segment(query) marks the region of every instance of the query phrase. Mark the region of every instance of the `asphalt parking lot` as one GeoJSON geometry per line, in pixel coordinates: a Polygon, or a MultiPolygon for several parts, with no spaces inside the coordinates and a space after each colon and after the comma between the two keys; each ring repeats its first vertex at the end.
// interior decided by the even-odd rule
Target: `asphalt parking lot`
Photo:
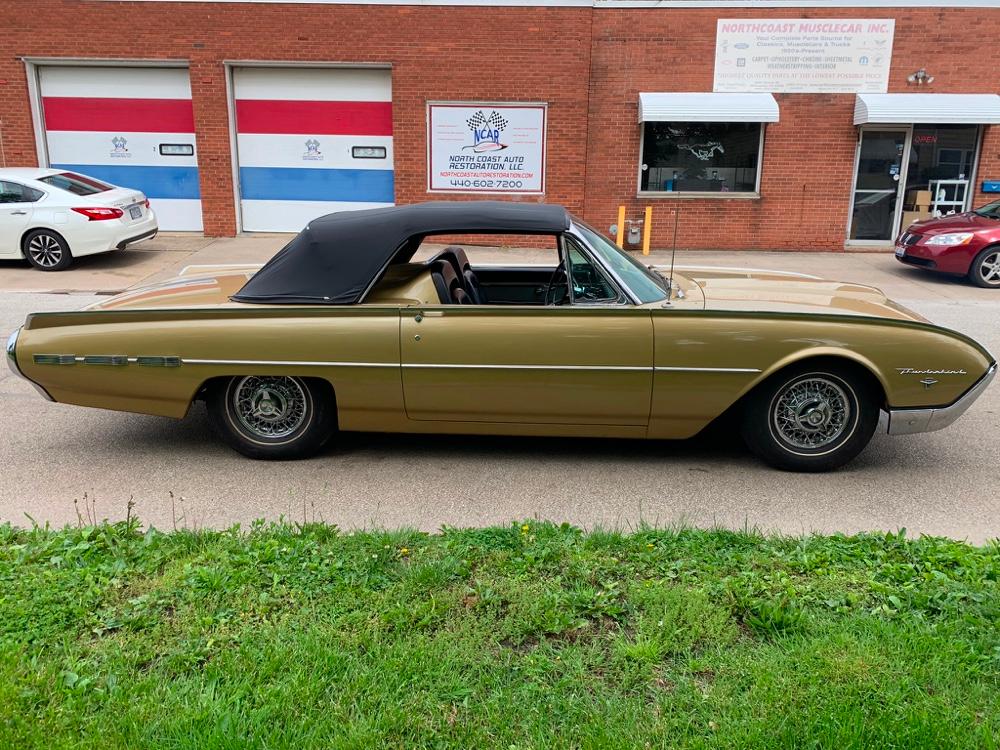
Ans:
{"type": "MultiPolygon", "coordinates": [[[[3,367],[0,382],[0,521],[61,525],[85,518],[124,518],[130,497],[140,518],[158,527],[224,527],[257,519],[322,520],[346,527],[407,526],[425,529],[502,523],[531,516],[582,525],[629,528],[641,524],[749,527],[793,533],[899,529],[962,538],[979,543],[1000,535],[1000,387],[994,386],[956,425],[942,432],[902,437],[878,435],[858,460],[838,473],[812,476],[780,473],[762,466],[728,436],[715,432],[687,442],[663,442],[345,434],[337,448],[318,458],[296,463],[256,463],[233,453],[216,441],[200,405],[183,421],[108,412],[48,403],[3,367]]],[[[148,278],[167,278],[186,264],[265,259],[285,241],[274,236],[231,240],[157,239],[140,257],[126,253],[110,255],[59,274],[41,274],[11,263],[0,266],[0,328],[12,331],[30,311],[79,308],[98,298],[88,291],[108,293],[148,278]]],[[[799,271],[881,286],[894,298],[938,323],[974,336],[995,352],[1000,351],[1000,294],[897,265],[889,254],[680,253],[678,264],[738,265],[799,271]]]]}

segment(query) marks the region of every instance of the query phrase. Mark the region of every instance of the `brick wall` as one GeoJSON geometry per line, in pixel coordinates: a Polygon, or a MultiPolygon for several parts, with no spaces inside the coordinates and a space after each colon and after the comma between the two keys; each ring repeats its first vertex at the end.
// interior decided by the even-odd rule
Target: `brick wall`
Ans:
{"type": "MultiPolygon", "coordinates": [[[[206,234],[227,235],[235,232],[231,156],[223,61],[250,60],[388,63],[393,67],[394,137],[397,203],[426,200],[426,100],[547,101],[549,110],[546,202],[562,203],[602,229],[614,221],[618,204],[627,204],[630,218],[640,218],[645,205],[654,205],[654,247],[670,245],[674,210],[678,209],[678,245],[683,248],[842,249],[847,226],[857,129],[852,125],[854,95],[778,95],[781,122],[766,126],[760,199],[640,199],[636,198],[640,130],[636,116],[639,91],[711,91],[717,17],[895,17],[896,25],[890,91],[997,93],[1000,52],[993,42],[1000,37],[1000,9],[636,9],[451,7],[261,4],[86,2],[82,0],[4,0],[0,5],[4,43],[0,56],[0,114],[6,163],[11,166],[37,163],[23,57],[181,59],[190,64],[206,234]],[[922,66],[935,76],[934,84],[918,88],[905,82],[906,76],[922,66]]],[[[986,129],[978,178],[1000,176],[1000,126],[986,129]]],[[[988,199],[977,192],[974,203],[988,199]]]]}
{"type": "Polygon", "coordinates": [[[189,60],[198,146],[205,233],[226,236],[235,232],[231,157],[223,61],[260,60],[389,63],[392,67],[396,200],[402,204],[426,199],[426,100],[547,101],[550,109],[546,200],[582,212],[585,154],[591,13],[589,8],[522,8],[256,4],[82,2],[78,0],[3,0],[0,4],[0,29],[5,30],[0,62],[0,115],[4,122],[7,165],[36,165],[36,158],[23,57],[73,57],[171,59],[189,60]]]}
{"type": "MultiPolygon", "coordinates": [[[[720,10],[603,10],[594,12],[586,214],[600,228],[615,221],[618,204],[627,205],[629,218],[640,218],[646,205],[654,206],[653,246],[665,247],[672,242],[674,210],[678,211],[678,247],[843,250],[849,215],[857,133],[853,122],[854,94],[777,94],[781,122],[766,125],[760,199],[637,199],[640,126],[636,123],[639,91],[712,91],[717,18],[864,17],[896,19],[889,92],[999,93],[1000,79],[988,72],[1000,69],[1000,51],[993,42],[1000,37],[1000,10],[968,9],[831,8],[790,10],[725,8],[720,10]],[[923,67],[936,78],[933,84],[918,87],[906,82],[906,76],[923,67]]],[[[986,129],[978,177],[1000,174],[1000,126],[986,129]]],[[[977,191],[973,205],[988,200],[977,191]]]]}

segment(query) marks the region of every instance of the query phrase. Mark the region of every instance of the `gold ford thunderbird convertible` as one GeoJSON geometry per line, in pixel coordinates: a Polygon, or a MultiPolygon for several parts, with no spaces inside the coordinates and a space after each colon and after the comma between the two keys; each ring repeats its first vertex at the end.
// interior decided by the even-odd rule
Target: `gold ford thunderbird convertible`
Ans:
{"type": "Polygon", "coordinates": [[[648,268],[559,206],[497,202],[447,202],[340,213],[315,219],[265,266],[185,274],[167,283],[135,289],[79,312],[33,314],[8,340],[10,366],[52,401],[181,418],[200,398],[221,435],[238,451],[255,458],[290,459],[316,454],[337,434],[355,431],[654,438],[690,438],[725,413],[739,420],[748,447],[771,465],[788,470],[821,471],[839,467],[860,453],[881,424],[891,435],[937,430],[952,424],[988,386],[997,368],[986,349],[959,333],[932,325],[870,287],[775,272],[685,268],[667,272],[648,268]],[[554,248],[548,265],[470,265],[465,248],[454,244],[417,263],[420,245],[448,235],[480,240],[484,235],[543,236],[554,248]]]}

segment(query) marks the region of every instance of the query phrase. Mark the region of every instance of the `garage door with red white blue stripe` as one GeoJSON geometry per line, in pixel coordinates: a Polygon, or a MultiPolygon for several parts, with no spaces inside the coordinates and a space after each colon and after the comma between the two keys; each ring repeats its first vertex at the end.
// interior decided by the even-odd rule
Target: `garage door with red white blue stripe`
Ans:
{"type": "Polygon", "coordinates": [[[92,176],[116,185],[143,191],[157,215],[161,230],[201,231],[202,217],[189,72],[184,68],[58,66],[40,67],[39,78],[48,165],[92,176]]]}
{"type": "Polygon", "coordinates": [[[394,183],[392,137],[391,71],[384,69],[238,67],[233,69],[233,84],[242,228],[246,231],[299,232],[311,219],[328,213],[394,205],[394,183]]]}

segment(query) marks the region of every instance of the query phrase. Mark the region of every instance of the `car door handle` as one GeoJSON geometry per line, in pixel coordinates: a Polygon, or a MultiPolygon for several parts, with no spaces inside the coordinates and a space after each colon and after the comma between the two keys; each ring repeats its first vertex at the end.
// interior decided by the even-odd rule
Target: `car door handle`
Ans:
{"type": "Polygon", "coordinates": [[[419,323],[426,317],[443,317],[443,311],[435,310],[431,311],[426,311],[417,312],[414,317],[414,322],[419,323]]]}
{"type": "Polygon", "coordinates": [[[26,215],[28,211],[20,210],[14,210],[16,211],[11,211],[11,215],[26,215]]]}

